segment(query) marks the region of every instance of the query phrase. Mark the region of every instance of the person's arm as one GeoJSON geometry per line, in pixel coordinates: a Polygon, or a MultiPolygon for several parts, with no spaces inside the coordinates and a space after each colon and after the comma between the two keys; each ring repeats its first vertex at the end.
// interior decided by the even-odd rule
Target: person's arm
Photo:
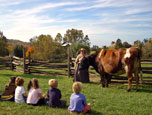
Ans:
{"type": "Polygon", "coordinates": [[[84,98],[83,96],[83,102],[84,106],[88,104],[87,103],[85,96],[83,94],[84,98]]]}
{"type": "Polygon", "coordinates": [[[46,96],[46,94],[41,95],[43,94],[42,93],[38,93],[38,96],[41,98],[45,98],[46,96]]]}
{"type": "Polygon", "coordinates": [[[41,89],[37,89],[38,96],[41,98],[45,98],[46,96],[46,94],[44,94],[42,95],[41,89]]]}
{"type": "Polygon", "coordinates": [[[80,56],[80,54],[76,57],[75,64],[78,64],[80,56]]]}
{"type": "Polygon", "coordinates": [[[25,97],[27,97],[24,87],[22,89],[22,95],[25,97]]]}
{"type": "Polygon", "coordinates": [[[47,93],[47,98],[49,98],[49,89],[47,93]]]}
{"type": "Polygon", "coordinates": [[[26,93],[23,93],[22,95],[27,98],[27,97],[26,93]]]}
{"type": "Polygon", "coordinates": [[[62,94],[61,96],[61,91],[59,89],[59,97],[61,100],[62,94]]]}
{"type": "Polygon", "coordinates": [[[9,85],[6,85],[5,88],[7,91],[9,89],[9,85]]]}

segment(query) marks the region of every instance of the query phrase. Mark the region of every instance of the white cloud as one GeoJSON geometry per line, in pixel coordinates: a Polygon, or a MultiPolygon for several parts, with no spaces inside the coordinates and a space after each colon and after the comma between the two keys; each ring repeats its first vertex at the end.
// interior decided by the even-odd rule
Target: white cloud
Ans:
{"type": "MultiPolygon", "coordinates": [[[[1,7],[5,7],[14,5],[18,5],[29,1],[26,0],[18,0],[20,1],[12,0],[0,0],[0,5],[1,7]]],[[[30,0],[30,1],[31,1],[32,0],[30,0]]]]}
{"type": "Polygon", "coordinates": [[[80,4],[83,2],[66,2],[62,3],[49,3],[42,5],[40,5],[40,6],[29,9],[21,10],[17,10],[13,13],[15,14],[19,14],[22,15],[20,14],[25,15],[29,15],[38,13],[43,11],[44,10],[51,8],[59,7],[63,6],[74,5],[80,4]]]}
{"type": "Polygon", "coordinates": [[[141,9],[137,8],[139,9],[130,9],[125,12],[128,16],[128,14],[131,15],[129,14],[134,14],[146,12],[152,12],[152,8],[139,8],[141,9]]]}
{"type": "Polygon", "coordinates": [[[93,2],[95,3],[89,6],[78,7],[72,8],[68,8],[65,10],[70,11],[79,11],[91,9],[95,8],[99,8],[112,7],[119,7],[133,5],[131,1],[121,0],[116,0],[118,1],[114,0],[96,0],[96,2],[93,2]]]}

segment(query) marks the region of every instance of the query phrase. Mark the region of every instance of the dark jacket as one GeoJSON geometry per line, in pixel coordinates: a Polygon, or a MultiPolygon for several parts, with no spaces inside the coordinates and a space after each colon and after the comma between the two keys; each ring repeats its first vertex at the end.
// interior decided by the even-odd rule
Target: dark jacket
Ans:
{"type": "Polygon", "coordinates": [[[61,91],[59,89],[55,88],[52,88],[48,89],[48,94],[47,92],[48,100],[48,105],[52,107],[60,107],[61,105],[61,101],[60,101],[62,94],[61,96],[61,91]]]}

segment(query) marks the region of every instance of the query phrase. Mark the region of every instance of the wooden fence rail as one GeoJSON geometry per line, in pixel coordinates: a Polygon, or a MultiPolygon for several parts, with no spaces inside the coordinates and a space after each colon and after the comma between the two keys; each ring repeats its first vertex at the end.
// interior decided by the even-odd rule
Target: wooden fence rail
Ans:
{"type": "MultiPolygon", "coordinates": [[[[23,72],[27,74],[37,73],[40,74],[52,74],[51,70],[50,72],[51,67],[52,69],[61,70],[63,69],[67,71],[64,73],[58,72],[53,72],[54,75],[55,74],[61,74],[65,75],[65,73],[68,73],[67,75],[71,75],[69,76],[73,77],[75,71],[74,68],[74,64],[75,58],[70,58],[70,61],[67,63],[70,65],[68,65],[65,63],[51,63],[48,59],[47,61],[39,60],[33,60],[29,57],[30,58],[20,58],[13,56],[11,57],[0,57],[0,70],[6,69],[7,70],[18,71],[23,72]],[[68,68],[70,68],[69,70],[68,72],[68,68]]],[[[144,73],[143,79],[147,84],[150,83],[152,84],[152,60],[148,59],[143,59],[142,62],[142,69],[143,75],[144,73]]],[[[118,82],[122,81],[127,80],[127,77],[113,76],[112,78],[114,82],[118,82]]],[[[89,73],[93,74],[96,72],[91,72],[89,73]]]]}

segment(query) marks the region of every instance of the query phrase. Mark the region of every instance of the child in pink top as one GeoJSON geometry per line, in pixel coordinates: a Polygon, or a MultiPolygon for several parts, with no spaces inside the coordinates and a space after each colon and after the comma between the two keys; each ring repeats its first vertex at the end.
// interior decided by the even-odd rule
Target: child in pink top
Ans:
{"type": "Polygon", "coordinates": [[[33,105],[37,106],[35,105],[44,105],[45,103],[44,97],[47,95],[44,94],[43,96],[40,88],[39,89],[38,79],[34,78],[33,79],[29,81],[28,85],[28,89],[29,93],[27,99],[27,104],[33,105]]]}

